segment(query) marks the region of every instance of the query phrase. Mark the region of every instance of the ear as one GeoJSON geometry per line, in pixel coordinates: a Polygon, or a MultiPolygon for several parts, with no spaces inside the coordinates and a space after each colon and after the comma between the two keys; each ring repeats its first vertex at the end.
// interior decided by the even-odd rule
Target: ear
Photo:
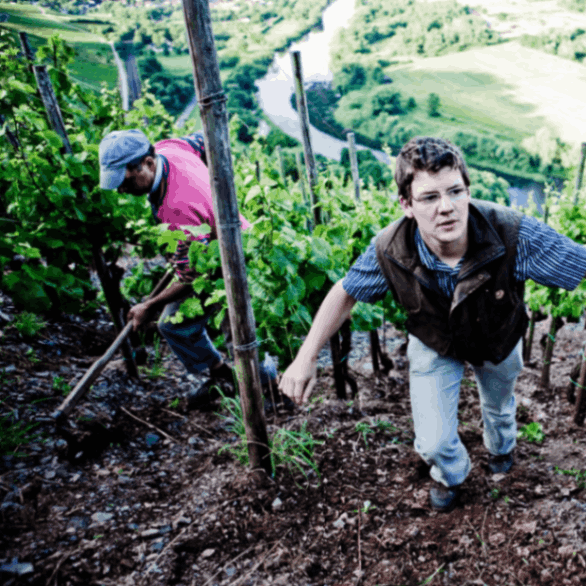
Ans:
{"type": "Polygon", "coordinates": [[[410,219],[414,218],[413,217],[413,210],[411,204],[408,203],[404,198],[400,197],[399,200],[400,205],[403,210],[406,217],[410,219]]]}
{"type": "Polygon", "coordinates": [[[155,158],[149,155],[145,157],[143,164],[145,164],[147,167],[151,172],[155,172],[156,170],[156,162],[155,158]]]}

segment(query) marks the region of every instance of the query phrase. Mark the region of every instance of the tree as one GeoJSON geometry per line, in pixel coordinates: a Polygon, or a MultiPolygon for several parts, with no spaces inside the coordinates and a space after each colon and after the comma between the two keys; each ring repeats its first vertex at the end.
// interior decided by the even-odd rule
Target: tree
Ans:
{"type": "Polygon", "coordinates": [[[434,93],[430,93],[428,97],[427,103],[428,107],[428,115],[431,117],[437,117],[441,116],[439,109],[441,104],[440,97],[434,93]]]}

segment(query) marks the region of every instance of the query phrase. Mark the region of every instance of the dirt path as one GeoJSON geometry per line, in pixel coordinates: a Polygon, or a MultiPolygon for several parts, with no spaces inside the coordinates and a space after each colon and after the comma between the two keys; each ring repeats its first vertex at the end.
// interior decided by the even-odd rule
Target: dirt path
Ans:
{"type": "MultiPolygon", "coordinates": [[[[306,476],[281,464],[274,478],[256,482],[225,450],[237,444],[230,420],[212,413],[188,412],[182,396],[192,382],[172,356],[162,357],[163,372],[158,378],[129,382],[119,361],[110,366],[66,424],[56,429],[49,415],[62,399],[64,382],[74,383],[114,336],[104,314],[87,324],[76,319],[53,323],[34,340],[24,343],[5,321],[0,340],[2,426],[16,420],[34,425],[35,440],[18,442],[0,462],[0,582],[5,584],[62,585],[288,585],[473,585],[580,585],[586,572],[586,509],[584,481],[585,430],[568,425],[572,407],[564,397],[568,374],[586,334],[566,327],[560,332],[553,363],[553,384],[549,393],[537,389],[538,368],[527,367],[518,381],[518,423],[541,422],[546,438],[541,444],[519,440],[514,470],[506,476],[488,474],[476,389],[469,370],[461,387],[460,432],[474,462],[460,505],[450,514],[433,513],[428,504],[429,472],[414,453],[405,357],[396,351],[394,370],[379,380],[358,364],[355,369],[360,391],[355,400],[345,403],[332,399],[333,383],[329,369],[320,377],[318,395],[309,407],[268,416],[271,434],[279,428],[313,433],[319,476],[305,467],[306,476]]],[[[13,310],[5,298],[0,318],[11,317],[13,310]]],[[[532,359],[538,360],[542,350],[536,342],[532,359]]],[[[538,336],[546,331],[547,322],[540,323],[538,336]]],[[[156,359],[151,348],[149,365],[156,359]]]]}

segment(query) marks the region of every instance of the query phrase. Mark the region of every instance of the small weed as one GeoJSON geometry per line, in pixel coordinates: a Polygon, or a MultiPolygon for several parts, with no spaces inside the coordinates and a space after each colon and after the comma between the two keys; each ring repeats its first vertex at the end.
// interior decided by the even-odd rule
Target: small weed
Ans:
{"type": "Polygon", "coordinates": [[[104,534],[97,534],[93,536],[93,539],[96,540],[100,539],[104,537],[104,534]]]}
{"type": "Polygon", "coordinates": [[[491,498],[495,500],[496,500],[499,498],[500,494],[500,489],[496,487],[491,490],[491,498]]]}
{"type": "Polygon", "coordinates": [[[462,385],[470,387],[476,387],[476,382],[473,380],[469,380],[471,379],[464,378],[461,382],[462,385]]]}
{"type": "Polygon", "coordinates": [[[377,429],[381,431],[388,431],[395,432],[399,431],[391,422],[384,420],[377,419],[374,424],[377,429]]]}
{"type": "Polygon", "coordinates": [[[541,443],[544,441],[545,437],[541,423],[537,422],[532,422],[520,428],[518,432],[517,437],[525,440],[532,443],[541,443]]]}
{"type": "Polygon", "coordinates": [[[0,455],[12,453],[16,454],[16,451],[21,445],[30,443],[38,434],[30,434],[31,430],[39,424],[24,424],[24,422],[17,420],[14,410],[7,415],[0,419],[0,455]]]}
{"type": "Polygon", "coordinates": [[[362,435],[366,447],[368,450],[368,440],[367,438],[368,434],[372,434],[376,432],[375,431],[368,422],[363,421],[357,423],[355,427],[356,432],[362,435]]]}
{"type": "Polygon", "coordinates": [[[586,488],[586,470],[580,470],[573,468],[568,470],[564,469],[560,469],[557,465],[555,468],[556,473],[563,475],[567,475],[575,477],[577,488],[582,489],[586,488]]]}
{"type": "Polygon", "coordinates": [[[24,338],[32,338],[38,334],[47,325],[45,321],[34,313],[24,311],[16,316],[11,325],[15,327],[19,333],[24,338]]]}
{"type": "Polygon", "coordinates": [[[141,367],[141,372],[149,379],[153,380],[161,377],[166,372],[166,368],[163,365],[163,358],[160,347],[161,341],[160,337],[156,336],[153,342],[154,356],[153,363],[151,367],[141,367]]]}
{"type": "Polygon", "coordinates": [[[510,501],[510,498],[507,496],[505,496],[503,500],[504,500],[504,503],[508,505],[510,501]]]}
{"type": "Polygon", "coordinates": [[[363,506],[360,510],[360,511],[356,510],[353,512],[359,512],[367,514],[371,512],[376,509],[377,509],[376,505],[373,505],[370,500],[366,500],[365,502],[364,500],[363,506]]]}
{"type": "Polygon", "coordinates": [[[64,377],[59,376],[55,376],[53,379],[52,389],[55,391],[61,392],[63,396],[67,396],[71,390],[71,386],[65,381],[64,377]]]}
{"type": "Polygon", "coordinates": [[[36,355],[35,350],[34,352],[33,348],[29,348],[26,352],[25,355],[29,360],[32,364],[36,364],[40,362],[40,360],[36,355]]]}
{"type": "MultiPolygon", "coordinates": [[[[316,446],[323,445],[323,441],[315,440],[310,432],[306,428],[308,422],[304,422],[298,432],[279,428],[269,440],[269,448],[273,475],[278,466],[285,466],[291,473],[296,470],[300,472],[307,478],[308,470],[313,471],[319,477],[319,470],[314,459],[314,451],[316,446]]],[[[228,415],[218,414],[222,418],[231,422],[229,428],[238,438],[238,442],[221,447],[219,453],[227,450],[243,465],[249,464],[246,435],[239,398],[231,398],[223,396],[221,402],[222,409],[228,412],[228,415]]]]}
{"type": "Polygon", "coordinates": [[[6,373],[5,369],[1,369],[3,370],[0,370],[0,386],[2,386],[10,384],[15,381],[13,380],[15,379],[10,378],[8,373],[6,373]]]}
{"type": "Polygon", "coordinates": [[[180,402],[180,398],[176,397],[169,403],[169,408],[174,409],[176,409],[178,406],[180,402]]]}

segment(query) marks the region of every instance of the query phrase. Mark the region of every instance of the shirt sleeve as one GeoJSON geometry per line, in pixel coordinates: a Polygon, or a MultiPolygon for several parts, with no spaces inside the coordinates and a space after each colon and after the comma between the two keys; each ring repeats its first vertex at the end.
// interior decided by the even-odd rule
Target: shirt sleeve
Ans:
{"type": "Polygon", "coordinates": [[[356,300],[369,303],[374,303],[384,298],[389,289],[376,258],[375,243],[374,237],[368,248],[355,262],[343,280],[342,285],[345,291],[356,300]]]}
{"type": "Polygon", "coordinates": [[[190,267],[188,253],[191,241],[187,240],[178,241],[176,252],[171,256],[170,261],[174,268],[179,281],[182,283],[191,283],[197,275],[196,270],[190,267]]]}
{"type": "Polygon", "coordinates": [[[586,248],[554,230],[541,221],[529,216],[523,216],[520,226],[515,269],[515,279],[522,281],[530,279],[544,286],[559,287],[568,290],[574,290],[586,274],[586,248]]]}

